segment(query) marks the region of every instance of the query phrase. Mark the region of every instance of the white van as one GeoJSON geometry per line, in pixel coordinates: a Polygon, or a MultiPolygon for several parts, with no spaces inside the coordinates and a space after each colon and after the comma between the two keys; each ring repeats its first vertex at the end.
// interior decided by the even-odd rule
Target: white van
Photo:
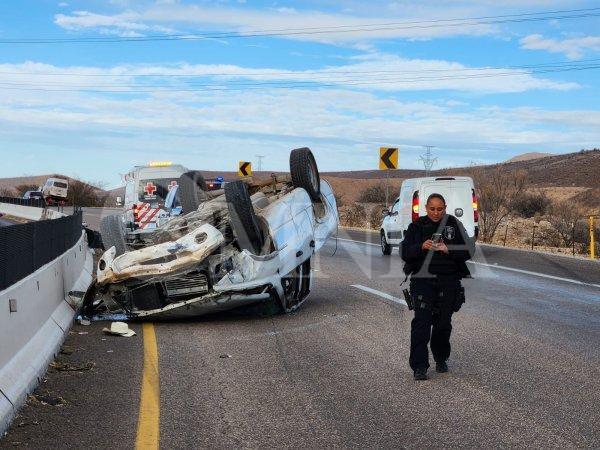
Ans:
{"type": "Polygon", "coordinates": [[[390,255],[392,247],[400,245],[408,228],[409,224],[426,215],[425,204],[429,195],[436,193],[440,194],[445,198],[447,206],[446,212],[456,217],[464,226],[469,237],[476,239],[478,234],[478,206],[473,181],[470,177],[446,176],[442,177],[429,177],[406,179],[401,186],[400,195],[396,200],[389,211],[385,211],[380,231],[381,247],[384,255],[390,255]]]}
{"type": "Polygon", "coordinates": [[[52,177],[47,179],[47,180],[41,189],[43,195],[48,205],[55,204],[63,204],[66,202],[68,193],[68,179],[56,178],[52,177]]]}

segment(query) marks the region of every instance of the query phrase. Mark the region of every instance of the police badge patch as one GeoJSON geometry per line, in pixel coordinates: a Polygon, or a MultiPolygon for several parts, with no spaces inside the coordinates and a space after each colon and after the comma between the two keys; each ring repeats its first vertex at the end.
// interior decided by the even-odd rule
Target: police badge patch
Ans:
{"type": "Polygon", "coordinates": [[[454,238],[455,234],[455,228],[452,226],[445,226],[444,229],[443,234],[444,238],[448,240],[452,240],[454,238]]]}

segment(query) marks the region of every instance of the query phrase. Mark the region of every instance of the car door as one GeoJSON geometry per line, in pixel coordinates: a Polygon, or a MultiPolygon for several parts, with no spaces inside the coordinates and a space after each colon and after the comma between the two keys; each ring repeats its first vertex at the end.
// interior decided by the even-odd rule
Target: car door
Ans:
{"type": "Polygon", "coordinates": [[[399,244],[402,237],[400,227],[399,219],[399,215],[400,199],[397,199],[393,205],[390,211],[390,215],[388,217],[388,222],[387,233],[386,238],[389,244],[393,244],[395,245],[399,244]]]}

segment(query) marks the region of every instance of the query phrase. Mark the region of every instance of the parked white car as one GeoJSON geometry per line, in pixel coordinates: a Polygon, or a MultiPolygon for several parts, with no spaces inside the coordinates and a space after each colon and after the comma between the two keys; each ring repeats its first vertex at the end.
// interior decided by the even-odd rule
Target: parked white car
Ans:
{"type": "Polygon", "coordinates": [[[47,204],[51,205],[54,204],[63,204],[66,202],[68,194],[68,180],[63,178],[56,178],[52,177],[48,178],[44,185],[42,186],[41,191],[45,199],[47,204]]]}
{"type": "Polygon", "coordinates": [[[337,205],[331,186],[320,178],[313,154],[308,148],[292,150],[290,157],[291,176],[282,181],[276,179],[248,185],[242,180],[226,184],[224,195],[205,201],[196,211],[177,217],[155,231],[154,238],[156,244],[118,256],[114,246],[107,250],[98,262],[96,298],[102,300],[113,311],[115,306],[131,317],[172,318],[194,316],[233,308],[258,302],[270,302],[285,312],[293,311],[303,303],[311,291],[313,256],[336,231],[338,226],[337,205]]]}
{"type": "Polygon", "coordinates": [[[445,198],[447,205],[446,212],[456,217],[464,226],[469,237],[476,239],[478,234],[478,205],[473,181],[470,177],[447,176],[443,177],[428,177],[407,179],[403,181],[400,191],[400,195],[396,200],[389,211],[384,211],[384,216],[380,230],[381,249],[384,255],[390,255],[393,247],[400,246],[409,225],[420,217],[426,215],[425,204],[428,196],[434,193],[440,194],[445,198]]]}

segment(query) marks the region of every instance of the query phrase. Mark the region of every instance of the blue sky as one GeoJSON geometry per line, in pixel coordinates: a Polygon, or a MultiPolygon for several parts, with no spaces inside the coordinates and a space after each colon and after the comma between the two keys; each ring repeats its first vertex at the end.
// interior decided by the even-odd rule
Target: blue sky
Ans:
{"type": "Polygon", "coordinates": [[[22,0],[0,4],[0,152],[3,162],[0,177],[59,172],[115,186],[131,166],[153,160],[171,160],[195,169],[234,170],[238,160],[253,160],[263,154],[265,170],[285,170],[290,148],[311,146],[322,170],[354,170],[376,168],[378,146],[399,146],[401,168],[416,168],[424,145],[434,145],[439,167],[495,162],[529,151],[566,152],[600,146],[599,76],[600,58],[600,10],[573,11],[600,7],[594,2],[540,0],[480,1],[307,1],[303,2],[238,0],[210,2],[177,0],[49,1],[22,0]],[[247,36],[269,30],[281,30],[270,36],[247,36]]]}

